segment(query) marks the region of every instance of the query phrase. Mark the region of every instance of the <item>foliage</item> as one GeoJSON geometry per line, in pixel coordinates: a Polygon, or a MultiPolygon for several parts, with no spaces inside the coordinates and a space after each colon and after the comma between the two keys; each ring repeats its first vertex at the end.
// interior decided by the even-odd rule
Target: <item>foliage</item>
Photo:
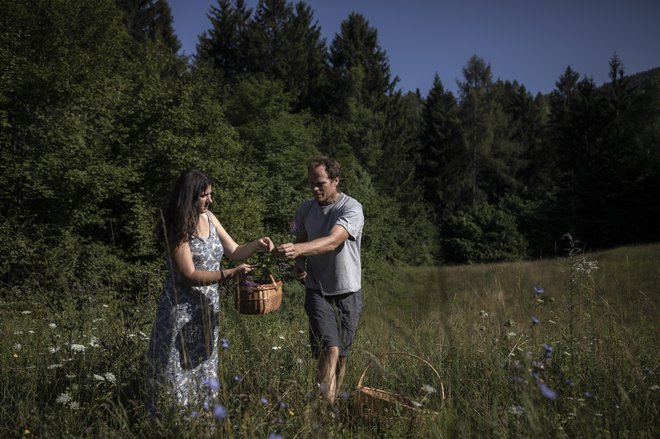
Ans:
{"type": "Polygon", "coordinates": [[[145,355],[160,286],[152,284],[135,298],[113,292],[78,292],[63,296],[53,295],[48,284],[36,288],[31,295],[0,301],[0,323],[7,340],[0,350],[0,376],[4,390],[0,397],[0,435],[51,437],[251,437],[312,435],[316,437],[398,437],[511,436],[657,437],[658,355],[655,342],[658,313],[658,280],[659,246],[624,247],[598,254],[583,253],[578,242],[567,240],[560,259],[500,264],[447,267],[401,267],[363,289],[364,310],[350,360],[343,394],[332,411],[321,405],[315,380],[316,363],[309,355],[303,288],[295,282],[284,284],[284,300],[279,311],[259,316],[240,315],[234,310],[231,290],[223,290],[220,318],[222,345],[219,378],[221,416],[215,418],[211,409],[190,420],[173,411],[152,422],[145,409],[145,355]],[[357,407],[358,384],[364,372],[362,385],[410,397],[424,409],[439,413],[435,416],[414,418],[401,408],[397,415],[363,419],[357,407]],[[406,352],[428,362],[439,375],[419,359],[394,352],[406,352]]]}

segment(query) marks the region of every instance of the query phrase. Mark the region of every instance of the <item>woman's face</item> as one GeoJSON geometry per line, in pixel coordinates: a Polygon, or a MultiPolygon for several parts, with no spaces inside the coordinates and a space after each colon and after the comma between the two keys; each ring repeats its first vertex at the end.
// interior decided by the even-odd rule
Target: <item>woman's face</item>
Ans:
{"type": "Polygon", "coordinates": [[[212,186],[208,186],[199,196],[197,202],[197,210],[200,215],[208,211],[209,208],[212,203],[212,186]]]}

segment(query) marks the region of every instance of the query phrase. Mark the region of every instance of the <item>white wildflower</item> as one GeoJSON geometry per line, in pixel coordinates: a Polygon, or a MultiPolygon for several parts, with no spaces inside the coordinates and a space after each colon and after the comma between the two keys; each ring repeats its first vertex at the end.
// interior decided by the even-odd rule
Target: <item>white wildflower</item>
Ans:
{"type": "Polygon", "coordinates": [[[272,350],[280,350],[283,348],[280,346],[274,346],[273,345],[272,350]]]}
{"type": "Polygon", "coordinates": [[[56,324],[51,322],[51,323],[48,324],[48,327],[51,329],[56,329],[57,327],[57,325],[56,324]]]}
{"type": "Polygon", "coordinates": [[[437,390],[433,387],[427,384],[424,384],[422,387],[422,391],[429,394],[437,393],[437,390]]]}
{"type": "Polygon", "coordinates": [[[78,352],[84,352],[86,349],[87,348],[83,345],[79,344],[71,344],[70,346],[71,350],[78,352]]]}
{"type": "Polygon", "coordinates": [[[506,334],[508,338],[511,338],[517,336],[517,333],[516,333],[512,331],[506,334]]]}
{"type": "Polygon", "coordinates": [[[65,393],[61,393],[56,399],[56,402],[60,404],[66,405],[71,401],[71,397],[68,393],[64,392],[65,393]]]}
{"type": "Polygon", "coordinates": [[[24,315],[28,315],[32,313],[32,311],[26,310],[20,312],[22,313],[20,314],[24,315]]]}
{"type": "Polygon", "coordinates": [[[59,347],[53,346],[48,349],[51,354],[53,354],[59,351],[60,349],[59,347]]]}
{"type": "Polygon", "coordinates": [[[109,308],[109,305],[105,304],[101,305],[105,308],[109,308]]]}
{"type": "Polygon", "coordinates": [[[70,374],[66,374],[65,377],[68,379],[72,379],[76,378],[76,375],[72,373],[68,373],[70,374]]]}
{"type": "Polygon", "coordinates": [[[80,406],[79,402],[75,401],[71,401],[69,405],[69,407],[73,410],[77,410],[81,407],[80,406]]]}
{"type": "Polygon", "coordinates": [[[306,332],[304,330],[300,330],[298,331],[300,334],[304,334],[306,332]]]}
{"type": "Polygon", "coordinates": [[[524,407],[523,407],[519,405],[514,405],[509,408],[509,413],[519,416],[523,414],[524,412],[524,407]]]}
{"type": "Polygon", "coordinates": [[[283,335],[279,335],[278,338],[284,340],[285,340],[285,337],[283,335]]]}
{"type": "Polygon", "coordinates": [[[411,402],[413,406],[417,408],[421,408],[423,406],[422,403],[412,400],[411,402]]]}
{"type": "Polygon", "coordinates": [[[35,334],[35,331],[33,330],[28,330],[28,333],[31,334],[35,334]]]}
{"type": "Polygon", "coordinates": [[[104,374],[104,376],[105,380],[113,384],[116,384],[116,377],[110,372],[108,372],[104,374]]]}
{"type": "Polygon", "coordinates": [[[97,374],[93,374],[93,378],[98,381],[105,381],[105,378],[102,376],[97,374]]]}
{"type": "Polygon", "coordinates": [[[660,386],[656,385],[654,385],[650,387],[650,390],[655,391],[656,391],[660,390],[660,386]]]}
{"type": "Polygon", "coordinates": [[[99,347],[98,341],[99,341],[97,337],[92,336],[90,341],[89,346],[94,347],[99,347]]]}
{"type": "Polygon", "coordinates": [[[20,351],[22,349],[22,345],[20,343],[16,343],[13,345],[13,349],[16,351],[20,351]]]}
{"type": "Polygon", "coordinates": [[[16,331],[12,334],[17,335],[22,335],[23,333],[23,331],[19,330],[17,331],[16,331]]]}
{"type": "Polygon", "coordinates": [[[48,366],[47,369],[51,370],[54,369],[61,368],[63,365],[59,363],[55,363],[48,366]]]}
{"type": "Polygon", "coordinates": [[[484,310],[480,310],[480,316],[482,317],[486,317],[488,316],[488,312],[487,312],[484,310]]]}

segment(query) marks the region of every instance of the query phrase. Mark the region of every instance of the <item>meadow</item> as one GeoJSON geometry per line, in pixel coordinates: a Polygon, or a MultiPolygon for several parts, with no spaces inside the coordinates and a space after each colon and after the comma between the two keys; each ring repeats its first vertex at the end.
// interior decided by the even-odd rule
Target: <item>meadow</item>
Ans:
{"type": "Polygon", "coordinates": [[[2,297],[0,307],[3,341],[0,356],[2,399],[0,406],[0,437],[106,437],[110,438],[179,437],[293,438],[298,437],[585,437],[650,438],[659,436],[660,356],[657,325],[660,294],[660,244],[628,247],[584,255],[576,242],[551,259],[511,263],[441,267],[392,267],[363,283],[364,309],[343,391],[335,407],[328,408],[319,401],[314,361],[310,358],[302,286],[287,282],[282,307],[276,312],[260,316],[239,315],[232,306],[233,285],[222,286],[220,398],[195,415],[183,416],[174,410],[157,421],[150,421],[145,410],[145,353],[161,285],[136,293],[96,290],[52,294],[46,284],[34,291],[13,290],[2,297]],[[412,409],[400,406],[364,413],[356,398],[366,386],[406,397],[412,409]]]}

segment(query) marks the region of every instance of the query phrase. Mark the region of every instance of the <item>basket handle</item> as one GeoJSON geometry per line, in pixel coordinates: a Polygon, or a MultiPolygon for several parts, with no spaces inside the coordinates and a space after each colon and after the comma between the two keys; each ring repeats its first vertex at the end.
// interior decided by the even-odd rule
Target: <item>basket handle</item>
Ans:
{"type": "MultiPolygon", "coordinates": [[[[418,360],[423,363],[427,366],[433,371],[437,378],[440,385],[440,393],[442,401],[444,402],[445,396],[444,387],[439,374],[437,370],[427,361],[417,355],[405,352],[395,351],[397,352],[388,352],[381,354],[376,357],[379,359],[391,355],[402,355],[410,357],[418,360]]],[[[367,371],[373,363],[373,359],[365,368],[360,377],[357,384],[358,388],[362,387],[362,383],[367,371]]]]}
{"type": "Polygon", "coordinates": [[[277,283],[274,277],[270,272],[269,274],[270,279],[272,282],[274,287],[277,288],[277,283]]]}

